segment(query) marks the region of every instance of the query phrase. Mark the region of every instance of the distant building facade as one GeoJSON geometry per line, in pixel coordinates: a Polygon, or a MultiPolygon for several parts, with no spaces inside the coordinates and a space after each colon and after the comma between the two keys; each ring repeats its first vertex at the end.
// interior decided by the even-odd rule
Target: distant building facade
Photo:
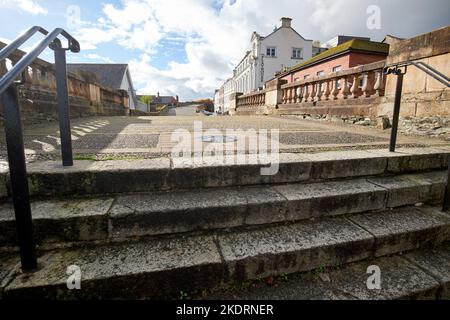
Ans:
{"type": "Polygon", "coordinates": [[[220,114],[222,114],[224,111],[224,87],[220,87],[222,88],[216,90],[215,92],[214,103],[214,112],[220,114]]]}
{"type": "Polygon", "coordinates": [[[232,95],[236,92],[236,87],[234,79],[230,78],[224,84],[222,89],[221,87],[221,91],[223,88],[223,113],[226,114],[229,112],[232,95]]]}
{"type": "Polygon", "coordinates": [[[178,106],[179,104],[179,97],[177,96],[161,96],[159,92],[158,92],[156,96],[153,95],[151,96],[152,100],[151,104],[163,105],[172,106],[178,106]]]}
{"type": "Polygon", "coordinates": [[[267,36],[262,36],[255,32],[251,36],[251,50],[246,52],[243,58],[238,64],[233,71],[233,77],[227,80],[219,90],[223,89],[224,94],[223,111],[225,114],[229,109],[229,101],[230,95],[237,92],[247,94],[263,88],[266,82],[285,70],[295,65],[312,57],[312,45],[313,41],[306,39],[291,27],[292,18],[282,18],[280,27],[276,28],[272,33],[267,36]]]}

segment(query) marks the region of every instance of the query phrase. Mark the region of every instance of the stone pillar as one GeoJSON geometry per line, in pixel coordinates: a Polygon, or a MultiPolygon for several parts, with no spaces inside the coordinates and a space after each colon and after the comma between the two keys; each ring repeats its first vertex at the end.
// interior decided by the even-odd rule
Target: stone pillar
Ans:
{"type": "Polygon", "coordinates": [[[265,114],[273,114],[280,104],[281,105],[283,102],[283,91],[280,87],[288,82],[286,80],[282,80],[277,78],[270,81],[266,83],[265,104],[265,114]]]}
{"type": "Polygon", "coordinates": [[[231,116],[236,114],[237,110],[237,98],[242,95],[244,94],[237,92],[230,95],[230,102],[229,113],[231,116]]]}

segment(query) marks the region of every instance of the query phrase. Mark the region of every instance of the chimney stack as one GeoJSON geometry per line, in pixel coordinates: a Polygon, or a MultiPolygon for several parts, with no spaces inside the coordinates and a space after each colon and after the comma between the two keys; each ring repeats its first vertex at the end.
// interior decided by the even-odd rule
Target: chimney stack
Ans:
{"type": "Polygon", "coordinates": [[[287,17],[283,17],[282,19],[281,17],[282,26],[281,24],[282,29],[284,27],[289,28],[291,27],[291,23],[292,19],[287,17]]]}

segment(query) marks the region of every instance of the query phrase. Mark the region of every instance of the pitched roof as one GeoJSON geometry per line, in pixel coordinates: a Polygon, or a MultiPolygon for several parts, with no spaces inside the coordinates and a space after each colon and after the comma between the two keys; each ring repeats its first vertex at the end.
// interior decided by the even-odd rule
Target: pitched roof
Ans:
{"type": "MultiPolygon", "coordinates": [[[[272,32],[266,36],[260,36],[260,40],[264,40],[270,37],[276,33],[280,30],[286,27],[285,27],[279,26],[281,27],[278,27],[272,32]]],[[[312,42],[314,40],[307,39],[305,38],[298,32],[292,27],[287,27],[288,28],[290,29],[301,38],[305,41],[310,41],[312,42]]]]}
{"type": "Polygon", "coordinates": [[[375,53],[389,55],[389,46],[388,44],[370,41],[358,39],[354,39],[344,43],[333,48],[331,48],[317,55],[310,59],[295,66],[288,70],[288,72],[300,69],[333,57],[338,55],[352,51],[360,52],[375,53]]]}
{"type": "Polygon", "coordinates": [[[115,89],[119,89],[121,85],[127,69],[129,65],[125,64],[68,64],[67,68],[69,72],[75,72],[75,74],[77,70],[87,71],[92,73],[96,75],[98,81],[102,86],[109,87],[115,89]]]}

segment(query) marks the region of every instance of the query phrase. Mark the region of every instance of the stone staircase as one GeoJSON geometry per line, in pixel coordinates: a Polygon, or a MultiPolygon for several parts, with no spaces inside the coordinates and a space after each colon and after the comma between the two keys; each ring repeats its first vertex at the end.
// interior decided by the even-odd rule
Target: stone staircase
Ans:
{"type": "MultiPolygon", "coordinates": [[[[73,168],[63,168],[56,162],[34,163],[28,166],[35,236],[39,247],[39,271],[22,274],[15,246],[14,213],[7,197],[7,186],[0,189],[5,201],[0,207],[0,278],[2,298],[147,298],[178,297],[179,293],[220,287],[255,279],[314,270],[327,267],[352,265],[375,259],[397,259],[395,255],[422,248],[437,247],[450,240],[450,215],[441,212],[438,206],[442,203],[450,148],[401,149],[394,154],[381,150],[333,152],[310,154],[281,154],[279,174],[264,177],[259,173],[262,166],[255,161],[244,165],[228,164],[213,158],[205,158],[198,164],[168,159],[93,162],[80,160],[73,168]],[[67,290],[67,268],[72,265],[80,266],[82,274],[81,290],[67,290]]],[[[2,180],[8,180],[4,172],[2,180]]]]}

